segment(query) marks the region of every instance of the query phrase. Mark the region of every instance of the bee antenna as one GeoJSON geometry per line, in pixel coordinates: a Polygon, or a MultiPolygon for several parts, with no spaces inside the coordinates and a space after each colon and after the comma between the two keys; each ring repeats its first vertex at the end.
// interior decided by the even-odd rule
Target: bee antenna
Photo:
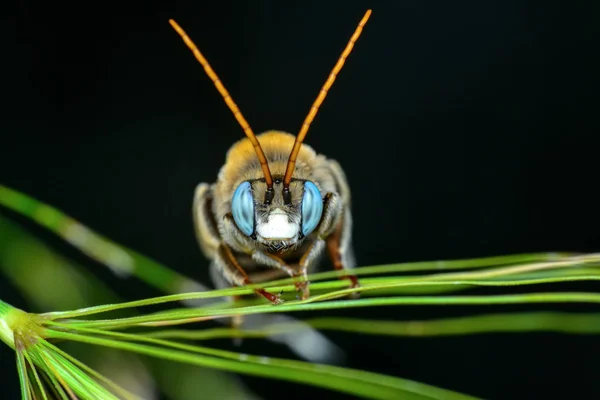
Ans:
{"type": "Polygon", "coordinates": [[[289,191],[289,186],[295,166],[297,157],[299,153],[301,145],[307,133],[309,128],[326,96],[333,84],[337,75],[341,70],[355,43],[359,37],[365,25],[371,14],[372,10],[368,9],[348,43],[322,88],[317,98],[314,102],[307,116],[304,121],[300,131],[296,137],[292,150],[290,154],[283,182],[284,186],[284,197],[289,198],[289,194],[286,196],[289,191]]]}
{"type": "Polygon", "coordinates": [[[273,192],[273,180],[271,175],[266,157],[255,135],[239,109],[217,75],[211,67],[206,59],[183,29],[171,18],[168,22],[181,37],[187,46],[193,53],[195,57],[203,67],[207,75],[212,81],[230,109],[233,113],[235,118],[243,129],[246,135],[251,142],[253,146],[262,168],[266,183],[268,192],[273,192]]]}

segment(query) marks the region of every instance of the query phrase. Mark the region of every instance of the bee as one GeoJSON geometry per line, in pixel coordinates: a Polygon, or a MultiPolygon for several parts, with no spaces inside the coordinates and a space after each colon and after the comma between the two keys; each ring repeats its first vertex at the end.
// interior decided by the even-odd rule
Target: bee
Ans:
{"type": "MultiPolygon", "coordinates": [[[[369,9],[360,22],[308,113],[297,136],[285,132],[273,130],[255,135],[250,126],[215,72],[190,38],[174,20],[168,20],[198,60],[234,115],[246,135],[228,150],[225,161],[214,184],[200,183],[196,188],[193,203],[193,218],[197,240],[204,255],[211,260],[210,273],[216,287],[242,286],[292,276],[299,297],[306,300],[310,295],[307,275],[327,252],[336,270],[351,269],[356,265],[351,245],[352,224],[350,191],[345,174],[337,162],[318,153],[303,142],[313,120],[371,14],[369,9]]],[[[274,304],[282,303],[280,296],[258,288],[256,293],[274,304]]],[[[351,288],[360,287],[356,275],[346,274],[341,277],[349,279],[351,288]]]]}

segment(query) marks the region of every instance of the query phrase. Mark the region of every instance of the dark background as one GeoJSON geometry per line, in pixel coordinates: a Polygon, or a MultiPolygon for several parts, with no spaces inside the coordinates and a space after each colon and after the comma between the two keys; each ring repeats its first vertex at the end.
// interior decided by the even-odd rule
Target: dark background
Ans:
{"type": "MultiPolygon", "coordinates": [[[[360,265],[545,251],[598,251],[600,214],[594,188],[597,184],[598,83],[598,13],[594,4],[514,1],[460,2],[436,1],[293,1],[149,2],[134,4],[98,2],[63,5],[22,0],[11,5],[0,26],[2,107],[0,125],[0,182],[49,203],[117,242],[133,248],[198,279],[208,281],[206,263],[195,243],[190,210],[193,191],[198,182],[213,182],[230,145],[244,135],[207,76],[167,22],[174,17],[203,51],[256,132],[274,128],[296,133],[319,90],[367,7],[374,12],[311,128],[306,142],[318,151],[338,160],[346,171],[353,192],[355,248],[360,265]]],[[[487,335],[430,339],[386,338],[330,333],[349,354],[348,366],[391,374],[487,398],[592,398],[600,395],[597,371],[600,348],[597,336],[571,336],[555,334],[487,335]]],[[[398,308],[347,312],[339,314],[402,319],[463,315],[477,312],[558,309],[581,311],[592,307],[575,306],[398,308]]],[[[243,378],[256,393],[269,399],[338,394],[290,383],[243,378]]],[[[133,280],[119,282],[107,271],[93,270],[130,299],[160,294],[133,280]]],[[[3,394],[16,399],[17,382],[12,354],[1,346],[2,369],[3,394]]],[[[39,229],[33,230],[66,254],[88,264],[94,264],[39,229]]],[[[0,281],[3,300],[25,307],[15,289],[0,281]]],[[[568,290],[595,290],[594,285],[567,285],[568,290]]],[[[285,349],[269,349],[270,354],[289,356],[285,349]]]]}

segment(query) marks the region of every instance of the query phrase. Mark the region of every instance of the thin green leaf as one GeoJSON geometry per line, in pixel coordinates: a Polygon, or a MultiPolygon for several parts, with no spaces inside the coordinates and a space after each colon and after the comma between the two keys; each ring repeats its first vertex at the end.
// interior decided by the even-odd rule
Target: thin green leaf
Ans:
{"type": "Polygon", "coordinates": [[[412,381],[358,370],[347,369],[324,365],[317,365],[288,360],[283,360],[239,354],[237,360],[221,358],[190,353],[185,351],[159,348],[155,346],[126,342],[64,332],[52,331],[51,337],[121,349],[164,359],[245,374],[292,381],[335,390],[366,398],[375,399],[405,398],[409,396],[413,398],[446,399],[468,399],[472,397],[433,387],[412,381]]]}
{"type": "Polygon", "coordinates": [[[265,305],[216,310],[199,308],[178,310],[157,315],[151,315],[111,320],[81,321],[69,321],[72,326],[100,327],[105,328],[127,327],[146,324],[153,322],[161,322],[166,325],[169,320],[174,323],[183,320],[209,316],[217,316],[222,317],[236,315],[246,315],[262,313],[310,311],[330,309],[341,309],[380,306],[460,305],[537,304],[560,303],[600,303],[600,294],[581,292],[568,292],[566,293],[536,293],[504,295],[470,296],[442,296],[392,297],[366,298],[355,300],[339,300],[323,302],[298,301],[294,303],[285,303],[277,306],[265,305]]]}
{"type": "Polygon", "coordinates": [[[31,197],[0,184],[0,205],[20,214],[56,234],[88,256],[109,267],[117,274],[126,275],[132,274],[148,284],[166,293],[178,293],[184,288],[190,288],[198,285],[198,283],[135,251],[119,245],[99,234],[53,207],[43,203],[31,197]]]}
{"type": "Polygon", "coordinates": [[[27,373],[27,369],[24,358],[23,353],[21,349],[16,351],[16,356],[17,368],[21,390],[21,396],[22,400],[31,400],[30,384],[27,373]]]}
{"type": "Polygon", "coordinates": [[[46,341],[39,343],[49,351],[53,352],[62,357],[68,362],[72,363],[76,367],[81,369],[81,371],[96,379],[111,388],[114,392],[119,394],[124,399],[134,399],[137,397],[114,382],[70,355],[59,348],[46,341]]]}
{"type": "Polygon", "coordinates": [[[584,314],[545,312],[524,313],[494,314],[420,321],[395,321],[330,317],[308,319],[303,321],[272,324],[259,329],[251,329],[217,328],[194,330],[187,330],[175,329],[136,333],[148,337],[166,339],[201,340],[229,338],[263,338],[307,329],[307,325],[318,330],[340,331],[359,334],[398,336],[432,336],[465,335],[498,332],[512,333],[542,331],[575,334],[600,334],[600,314],[584,314]]]}
{"type": "Polygon", "coordinates": [[[44,400],[48,400],[46,392],[44,387],[37,372],[36,366],[35,365],[29,356],[27,352],[25,352],[24,355],[32,373],[34,375],[34,379],[41,395],[44,400]]]}

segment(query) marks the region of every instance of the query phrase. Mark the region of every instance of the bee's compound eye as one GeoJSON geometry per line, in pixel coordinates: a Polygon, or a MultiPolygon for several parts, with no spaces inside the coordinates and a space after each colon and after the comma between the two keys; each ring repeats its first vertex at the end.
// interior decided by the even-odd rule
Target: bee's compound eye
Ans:
{"type": "Polygon", "coordinates": [[[251,184],[248,182],[243,182],[238,187],[233,195],[231,207],[234,220],[239,229],[246,235],[248,236],[252,235],[254,228],[254,201],[252,195],[251,184]]]}
{"type": "Polygon", "coordinates": [[[309,181],[304,182],[304,191],[302,203],[302,232],[305,236],[309,234],[313,231],[320,221],[323,209],[323,200],[320,192],[316,185],[309,181]]]}

